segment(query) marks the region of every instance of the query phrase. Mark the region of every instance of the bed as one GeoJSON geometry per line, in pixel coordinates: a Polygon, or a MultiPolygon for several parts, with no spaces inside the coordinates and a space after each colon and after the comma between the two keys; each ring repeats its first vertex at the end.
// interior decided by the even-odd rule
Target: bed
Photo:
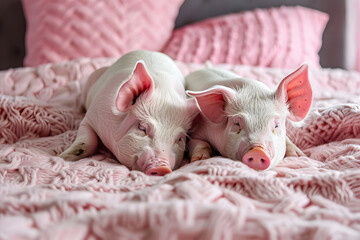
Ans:
{"type": "MultiPolygon", "coordinates": [[[[27,24],[27,32],[18,36],[23,40],[11,41],[7,44],[26,43],[27,52],[16,51],[13,58],[9,55],[1,61],[0,84],[0,239],[360,239],[360,73],[348,68],[348,37],[346,1],[290,1],[257,1],[214,1],[174,0],[171,5],[165,0],[142,4],[137,1],[111,1],[110,7],[94,1],[98,15],[109,15],[113,22],[106,20],[100,26],[108,32],[99,34],[91,24],[98,24],[101,20],[88,21],[87,14],[95,19],[93,10],[76,8],[77,25],[81,19],[90,24],[85,26],[73,25],[65,34],[60,31],[67,28],[61,21],[72,17],[60,11],[73,4],[70,0],[59,0],[56,8],[42,0],[24,0],[22,5],[20,1],[4,1],[0,4],[15,6],[14,11],[22,13],[22,7],[26,15],[1,15],[19,19],[19,30],[27,24]],[[174,59],[184,75],[204,67],[204,60],[211,60],[215,66],[231,70],[242,76],[259,80],[272,87],[304,61],[308,62],[314,98],[312,108],[304,124],[296,128],[289,125],[289,137],[307,156],[286,158],[275,168],[264,171],[256,171],[239,162],[218,156],[202,161],[190,163],[185,158],[180,168],[164,176],[150,176],[138,171],[133,171],[120,164],[104,146],[99,146],[97,154],[74,162],[67,162],[57,156],[75,140],[79,124],[85,115],[81,110],[80,95],[89,74],[101,67],[111,65],[121,54],[133,48],[144,48],[165,52],[174,59]],[[131,19],[122,8],[135,11],[137,24],[114,30],[113,23],[121,24],[124,19],[131,19]],[[39,29],[46,13],[60,16],[49,28],[49,22],[39,29]],[[81,44],[66,43],[75,33],[84,34],[81,44]],[[57,37],[57,43],[50,42],[52,34],[64,34],[63,38],[57,37]],[[119,9],[119,20],[109,10],[119,9]],[[118,44],[118,49],[110,44],[114,38],[118,44]],[[145,23],[140,23],[139,15],[146,19],[145,23]],[[132,36],[129,31],[134,28],[138,29],[132,36]],[[91,30],[91,36],[84,33],[86,29],[91,30]],[[260,35],[249,38],[254,31],[260,35]],[[26,61],[18,63],[19,56],[26,61]],[[66,50],[58,51],[65,44],[66,50]]],[[[90,3],[86,1],[81,3],[82,7],[90,3]]]]}

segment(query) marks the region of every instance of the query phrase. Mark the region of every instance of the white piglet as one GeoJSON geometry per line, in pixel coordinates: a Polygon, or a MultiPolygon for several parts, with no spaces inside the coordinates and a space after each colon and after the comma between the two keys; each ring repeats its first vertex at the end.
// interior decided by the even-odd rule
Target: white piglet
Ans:
{"type": "Polygon", "coordinates": [[[97,70],[91,75],[85,88],[84,103],[86,114],[80,125],[76,139],[73,144],[60,155],[63,159],[74,161],[95,153],[99,138],[104,144],[115,156],[119,162],[131,169],[138,170],[150,175],[164,175],[170,172],[179,165],[182,160],[186,144],[186,134],[191,125],[192,119],[198,111],[194,99],[186,99],[184,84],[184,77],[172,59],[163,53],[139,50],[131,52],[123,56],[110,67],[97,70]]]}
{"type": "Polygon", "coordinates": [[[306,116],[311,106],[312,100],[312,91],[308,76],[308,65],[302,65],[301,67],[283,79],[276,89],[272,90],[259,81],[243,78],[230,71],[210,67],[190,73],[185,79],[187,94],[195,98],[201,112],[194,121],[189,143],[191,161],[209,158],[211,154],[211,147],[225,157],[240,161],[252,168],[258,170],[264,170],[276,166],[286,155],[302,155],[301,151],[287,138],[285,123],[287,119],[296,122],[303,120],[306,116]]]}

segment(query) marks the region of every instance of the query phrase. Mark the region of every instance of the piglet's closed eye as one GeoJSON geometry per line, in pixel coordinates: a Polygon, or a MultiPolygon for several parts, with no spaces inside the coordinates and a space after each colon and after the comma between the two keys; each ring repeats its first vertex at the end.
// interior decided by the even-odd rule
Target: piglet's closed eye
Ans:
{"type": "Polygon", "coordinates": [[[308,65],[304,64],[299,68],[295,71],[284,78],[280,83],[276,91],[276,97],[280,100],[285,99],[289,106],[290,116],[288,116],[289,119],[296,122],[304,119],[310,109],[312,101],[312,89],[309,81],[308,74],[308,65]]]}

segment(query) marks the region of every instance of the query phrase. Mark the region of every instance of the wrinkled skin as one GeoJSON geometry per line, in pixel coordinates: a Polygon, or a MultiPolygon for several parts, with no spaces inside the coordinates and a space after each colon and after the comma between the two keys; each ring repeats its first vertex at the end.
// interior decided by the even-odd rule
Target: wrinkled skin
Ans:
{"type": "Polygon", "coordinates": [[[150,175],[164,175],[170,172],[178,166],[183,158],[186,144],[186,134],[191,125],[191,121],[198,111],[194,99],[187,99],[183,85],[184,81],[183,75],[172,60],[165,54],[147,51],[134,51],[123,56],[110,67],[98,69],[89,77],[83,98],[86,114],[80,125],[76,139],[73,144],[59,156],[66,160],[73,161],[86,157],[95,153],[99,138],[114,155],[118,161],[131,169],[142,171],[150,175]]]}
{"type": "Polygon", "coordinates": [[[241,161],[250,167],[257,170],[264,170],[275,166],[286,156],[298,156],[304,154],[288,138],[286,134],[285,122],[288,120],[296,122],[303,120],[306,116],[311,106],[312,98],[312,90],[309,82],[307,65],[304,65],[283,79],[277,88],[272,90],[259,81],[242,78],[234,73],[224,70],[210,67],[189,74],[186,78],[186,86],[188,95],[194,97],[201,112],[194,121],[189,146],[191,161],[206,159],[211,156],[211,149],[213,148],[225,157],[241,161]]]}

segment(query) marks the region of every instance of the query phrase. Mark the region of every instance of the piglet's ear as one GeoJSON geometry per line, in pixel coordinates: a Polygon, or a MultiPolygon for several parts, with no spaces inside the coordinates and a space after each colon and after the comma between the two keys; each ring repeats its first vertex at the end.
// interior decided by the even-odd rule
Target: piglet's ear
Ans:
{"type": "Polygon", "coordinates": [[[198,108],[196,100],[194,98],[191,98],[187,99],[187,112],[190,119],[194,119],[200,112],[199,108],[198,108]]]}
{"type": "Polygon", "coordinates": [[[115,102],[116,108],[120,111],[124,112],[129,110],[135,103],[137,98],[142,94],[147,98],[151,97],[153,91],[153,87],[154,83],[151,77],[147,71],[145,65],[143,61],[138,61],[135,66],[133,71],[127,80],[123,84],[120,88],[115,102]]]}
{"type": "Polygon", "coordinates": [[[289,106],[290,116],[287,117],[293,121],[299,121],[303,120],[306,116],[311,106],[312,100],[312,89],[309,81],[308,74],[308,65],[304,64],[294,72],[290,74],[282,80],[278,87],[276,91],[276,95],[279,100],[283,100],[283,99],[287,100],[289,106]]]}
{"type": "Polygon", "coordinates": [[[227,101],[234,98],[234,90],[226,87],[220,86],[216,86],[209,89],[202,91],[187,91],[187,94],[195,98],[197,102],[198,107],[204,116],[209,120],[215,123],[219,123],[225,119],[226,115],[224,109],[227,101]]]}

